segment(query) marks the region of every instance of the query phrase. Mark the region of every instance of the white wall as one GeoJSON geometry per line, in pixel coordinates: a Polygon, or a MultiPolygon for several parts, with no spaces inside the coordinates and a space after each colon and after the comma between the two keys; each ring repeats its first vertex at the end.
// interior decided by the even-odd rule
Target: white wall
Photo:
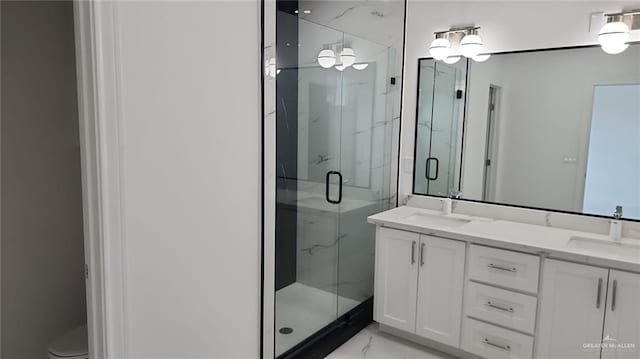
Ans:
{"type": "MultiPolygon", "coordinates": [[[[119,158],[121,218],[124,292],[112,291],[110,295],[122,295],[127,358],[253,358],[259,355],[260,244],[261,228],[261,116],[260,3],[253,1],[159,2],[114,2],[116,43],[117,88],[115,92],[119,106],[116,118],[119,134],[119,147],[110,155],[119,158]]],[[[118,275],[119,268],[109,268],[107,275],[118,275]]]]}
{"type": "MultiPolygon", "coordinates": [[[[433,39],[433,32],[448,29],[453,26],[473,24],[481,27],[480,33],[485,43],[485,51],[495,52],[593,44],[597,43],[597,31],[589,32],[590,13],[599,11],[612,12],[638,7],[637,1],[508,1],[434,1],[408,0],[407,14],[404,83],[402,121],[401,157],[407,159],[412,157],[414,138],[418,58],[429,57],[428,47],[433,39]]],[[[399,194],[401,198],[411,192],[411,169],[406,166],[411,161],[401,161],[400,182],[399,194]]],[[[640,40],[640,31],[632,34],[632,41],[640,40]]]]}
{"type": "Polygon", "coordinates": [[[72,2],[12,2],[2,1],[2,125],[1,129],[2,201],[2,358],[36,359],[45,357],[48,344],[54,338],[86,321],[80,160],[76,90],[73,14],[72,2]]]}

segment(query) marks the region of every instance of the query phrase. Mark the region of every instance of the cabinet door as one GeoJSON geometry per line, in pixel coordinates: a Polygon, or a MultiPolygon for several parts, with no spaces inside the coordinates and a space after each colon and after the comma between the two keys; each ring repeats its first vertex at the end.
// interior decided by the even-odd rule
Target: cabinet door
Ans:
{"type": "Polygon", "coordinates": [[[411,332],[415,332],[415,316],[418,268],[418,254],[419,234],[409,232],[380,228],[377,230],[376,245],[375,286],[374,304],[375,303],[374,319],[378,322],[392,327],[411,332]]]}
{"type": "Polygon", "coordinates": [[[601,342],[604,316],[608,270],[595,267],[554,260],[546,260],[544,264],[543,283],[539,308],[539,326],[537,330],[538,336],[536,341],[537,353],[537,358],[544,359],[584,359],[600,357],[599,343],[601,342]]]}
{"type": "Polygon", "coordinates": [[[640,275],[621,271],[611,270],[609,276],[609,280],[603,341],[602,358],[640,358],[640,275]]]}
{"type": "Polygon", "coordinates": [[[422,234],[419,253],[418,295],[416,333],[421,336],[459,348],[465,261],[465,243],[458,241],[423,235],[422,234]]]}

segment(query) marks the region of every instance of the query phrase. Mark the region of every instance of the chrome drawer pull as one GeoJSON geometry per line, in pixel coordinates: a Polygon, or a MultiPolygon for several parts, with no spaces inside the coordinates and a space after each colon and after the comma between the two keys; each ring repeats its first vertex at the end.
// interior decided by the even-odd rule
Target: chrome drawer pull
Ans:
{"type": "Polygon", "coordinates": [[[617,280],[613,280],[612,299],[611,307],[611,311],[615,311],[616,304],[617,290],[617,280]]]}
{"type": "Polygon", "coordinates": [[[509,267],[497,265],[496,265],[492,263],[488,264],[488,266],[489,268],[503,271],[514,272],[514,273],[517,272],[517,268],[513,267],[509,267]]]}
{"type": "Polygon", "coordinates": [[[488,338],[484,338],[483,341],[485,344],[501,349],[506,351],[510,351],[511,349],[512,348],[508,345],[502,345],[494,343],[491,342],[488,338]]]}
{"type": "Polygon", "coordinates": [[[601,296],[603,280],[604,279],[600,278],[598,280],[597,293],[596,304],[596,308],[600,308],[601,300],[601,296]]]}
{"type": "Polygon", "coordinates": [[[411,264],[413,265],[415,262],[415,253],[416,241],[412,241],[411,254],[411,264]]]}
{"type": "Polygon", "coordinates": [[[496,309],[504,311],[513,313],[514,311],[515,310],[511,307],[504,307],[493,304],[491,301],[487,301],[486,306],[496,309]]]}

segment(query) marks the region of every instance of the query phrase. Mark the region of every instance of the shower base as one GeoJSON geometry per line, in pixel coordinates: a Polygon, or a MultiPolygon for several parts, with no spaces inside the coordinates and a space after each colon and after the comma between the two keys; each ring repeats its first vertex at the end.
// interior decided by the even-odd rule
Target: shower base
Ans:
{"type": "Polygon", "coordinates": [[[359,305],[359,301],[339,296],[334,293],[325,291],[296,282],[276,292],[276,302],[275,349],[277,357],[325,326],[336,320],[338,316],[359,305]]]}

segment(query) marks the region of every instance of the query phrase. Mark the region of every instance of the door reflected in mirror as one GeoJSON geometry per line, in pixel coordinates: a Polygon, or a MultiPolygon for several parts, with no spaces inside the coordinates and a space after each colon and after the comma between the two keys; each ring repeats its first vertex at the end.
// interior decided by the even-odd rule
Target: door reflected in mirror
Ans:
{"type": "Polygon", "coordinates": [[[597,215],[611,216],[616,206],[622,206],[624,218],[640,219],[640,44],[632,44],[624,53],[613,55],[603,53],[599,47],[583,47],[495,54],[486,62],[465,61],[452,65],[430,59],[420,59],[414,177],[414,193],[439,196],[462,192],[462,199],[597,215]]]}

